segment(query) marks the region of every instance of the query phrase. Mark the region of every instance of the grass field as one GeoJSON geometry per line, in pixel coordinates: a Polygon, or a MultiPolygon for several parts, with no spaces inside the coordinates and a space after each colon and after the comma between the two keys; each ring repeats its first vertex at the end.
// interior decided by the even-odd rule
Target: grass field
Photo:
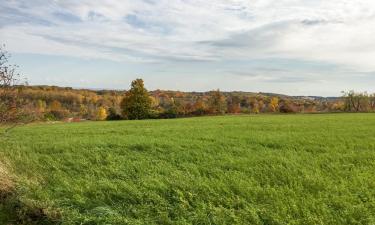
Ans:
{"type": "MultiPolygon", "coordinates": [[[[0,224],[24,215],[29,218],[38,213],[50,217],[50,224],[56,219],[65,224],[356,224],[375,224],[375,114],[322,114],[318,115],[267,115],[210,117],[164,120],[105,122],[92,122],[65,124],[30,125],[14,129],[8,137],[0,139],[0,154],[3,167],[10,173],[16,184],[16,203],[1,204],[0,209],[0,224]]],[[[44,218],[44,223],[48,223],[48,219],[44,218]]]]}

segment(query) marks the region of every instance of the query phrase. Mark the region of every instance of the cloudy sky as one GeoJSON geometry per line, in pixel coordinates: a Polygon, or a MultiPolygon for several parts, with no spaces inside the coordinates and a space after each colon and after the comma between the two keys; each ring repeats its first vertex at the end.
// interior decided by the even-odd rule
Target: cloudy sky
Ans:
{"type": "Polygon", "coordinates": [[[31,84],[46,84],[77,87],[126,89],[132,79],[139,77],[144,79],[149,89],[167,89],[187,91],[203,91],[218,88],[227,91],[235,90],[271,92],[296,95],[311,95],[338,96],[342,90],[375,91],[375,1],[371,0],[110,0],[0,0],[0,40],[13,55],[12,62],[19,64],[21,72],[26,76],[31,84]]]}

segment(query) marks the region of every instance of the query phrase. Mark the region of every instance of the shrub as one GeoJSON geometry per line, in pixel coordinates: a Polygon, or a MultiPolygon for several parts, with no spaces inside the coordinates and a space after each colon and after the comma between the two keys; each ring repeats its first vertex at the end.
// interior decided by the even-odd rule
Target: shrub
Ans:
{"type": "Polygon", "coordinates": [[[115,108],[111,107],[110,109],[109,107],[108,113],[107,120],[121,120],[122,118],[122,117],[117,111],[115,108]]]}

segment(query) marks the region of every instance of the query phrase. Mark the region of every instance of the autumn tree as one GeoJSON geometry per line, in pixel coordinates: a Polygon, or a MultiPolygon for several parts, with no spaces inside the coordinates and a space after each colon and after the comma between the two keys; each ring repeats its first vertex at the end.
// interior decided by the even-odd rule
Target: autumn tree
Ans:
{"type": "Polygon", "coordinates": [[[282,113],[297,113],[298,111],[297,107],[292,101],[288,100],[284,100],[280,102],[279,111],[282,113]]]}
{"type": "Polygon", "coordinates": [[[101,121],[106,120],[106,119],[108,115],[106,109],[103,107],[99,107],[97,111],[96,119],[101,121]]]}
{"type": "Polygon", "coordinates": [[[241,111],[241,101],[239,97],[237,96],[231,96],[228,100],[228,104],[227,109],[228,113],[240,113],[241,111]]]}
{"type": "Polygon", "coordinates": [[[83,117],[87,118],[88,116],[88,108],[85,104],[81,104],[79,108],[78,116],[79,115],[81,117],[83,117]]]}
{"type": "Polygon", "coordinates": [[[196,115],[204,115],[206,113],[207,107],[205,103],[202,98],[198,98],[194,103],[192,107],[193,114],[196,115]]]}
{"type": "Polygon", "coordinates": [[[0,46],[0,124],[7,124],[11,123],[15,124],[28,122],[32,118],[26,109],[26,102],[20,97],[21,88],[15,86],[22,84],[20,77],[20,75],[16,72],[17,66],[9,64],[10,54],[5,50],[4,46],[0,46]]]}
{"type": "Polygon", "coordinates": [[[49,107],[49,111],[46,115],[46,119],[49,120],[61,120],[68,117],[69,115],[69,111],[66,109],[64,109],[60,101],[56,100],[53,100],[50,105],[49,107]]]}
{"type": "Polygon", "coordinates": [[[369,106],[372,112],[373,111],[374,113],[375,109],[375,94],[371,94],[369,97],[369,106]]]}
{"type": "Polygon", "coordinates": [[[54,100],[51,104],[50,106],[50,110],[53,111],[58,111],[62,110],[62,106],[60,102],[58,100],[54,100]]]}
{"type": "Polygon", "coordinates": [[[366,92],[362,93],[358,93],[354,91],[349,91],[347,92],[343,92],[344,95],[343,96],[345,103],[345,111],[354,112],[368,112],[371,107],[371,96],[369,96],[366,92]]]}
{"type": "Polygon", "coordinates": [[[263,100],[261,99],[259,99],[258,102],[258,113],[263,112],[264,112],[264,107],[265,105],[263,100]]]}
{"type": "Polygon", "coordinates": [[[210,92],[209,105],[209,109],[211,113],[216,114],[224,114],[226,111],[226,101],[225,96],[221,93],[219,89],[210,92]]]}
{"type": "Polygon", "coordinates": [[[43,113],[45,112],[46,108],[46,102],[44,101],[39,99],[39,101],[38,99],[36,105],[38,112],[43,113]]]}
{"type": "Polygon", "coordinates": [[[251,102],[251,112],[254,113],[258,114],[260,112],[259,107],[258,101],[259,100],[255,99],[251,102]]]}
{"type": "Polygon", "coordinates": [[[121,106],[123,113],[124,118],[132,120],[145,119],[150,117],[151,107],[151,100],[149,94],[147,90],[144,86],[144,81],[141,79],[137,79],[133,81],[132,81],[130,90],[126,92],[125,96],[121,102],[121,106]]]}
{"type": "Polygon", "coordinates": [[[272,112],[277,112],[279,108],[279,99],[276,97],[272,97],[269,104],[269,107],[272,112]]]}

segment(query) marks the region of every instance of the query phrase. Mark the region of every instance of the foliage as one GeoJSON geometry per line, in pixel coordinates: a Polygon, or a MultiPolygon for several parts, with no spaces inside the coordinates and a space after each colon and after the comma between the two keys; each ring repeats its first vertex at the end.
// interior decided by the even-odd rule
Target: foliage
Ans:
{"type": "Polygon", "coordinates": [[[227,100],[227,112],[229,113],[233,113],[238,114],[236,113],[241,113],[241,100],[239,96],[235,95],[236,96],[230,96],[227,100]]]}
{"type": "Polygon", "coordinates": [[[297,113],[299,111],[299,107],[290,102],[290,101],[287,100],[285,101],[280,102],[279,109],[280,112],[283,113],[297,113]]]}
{"type": "Polygon", "coordinates": [[[375,124],[375,114],[319,114],[315,115],[263,115],[208,117],[171,120],[123,121],[97,123],[91,122],[71,124],[35,125],[19,127],[10,138],[3,140],[0,146],[1,158],[7,158],[22,192],[18,199],[31,205],[61,212],[63,224],[348,224],[375,224],[375,192],[375,157],[373,136],[375,124]]]}
{"type": "MultiPolygon", "coordinates": [[[[348,108],[348,98],[321,98],[299,97],[284,96],[260,93],[238,92],[222,92],[218,91],[206,92],[186,92],[157,90],[148,92],[151,104],[149,112],[148,118],[169,118],[197,116],[227,113],[241,114],[258,113],[298,113],[331,112],[356,111],[348,108]]],[[[98,109],[102,107],[108,110],[108,120],[115,120],[123,119],[121,115],[122,107],[121,101],[125,104],[124,96],[127,94],[122,91],[112,91],[106,90],[98,91],[47,86],[14,86],[11,93],[18,97],[11,98],[18,101],[16,108],[18,112],[25,112],[21,116],[12,118],[21,118],[26,115],[30,115],[40,120],[64,120],[68,118],[72,118],[79,121],[80,119],[91,120],[96,120],[98,109]]],[[[360,111],[370,112],[375,110],[375,99],[374,95],[369,95],[360,102],[364,105],[360,111]]],[[[10,110],[4,110],[10,112],[10,110]]],[[[14,115],[14,113],[8,113],[14,115]]]]}
{"type": "Polygon", "coordinates": [[[123,110],[123,114],[124,118],[132,120],[137,119],[145,119],[150,117],[151,105],[151,100],[148,91],[145,89],[143,80],[141,79],[137,79],[133,81],[132,80],[131,88],[130,90],[126,92],[124,99],[122,101],[121,105],[123,110]]]}
{"type": "Polygon", "coordinates": [[[102,120],[106,120],[108,115],[106,109],[103,107],[99,107],[97,113],[96,119],[99,120],[104,121],[102,120]]]}
{"type": "Polygon", "coordinates": [[[20,99],[20,93],[22,92],[22,88],[15,86],[20,83],[20,75],[16,71],[18,66],[9,64],[10,55],[4,48],[4,46],[0,46],[0,124],[6,124],[22,122],[24,123],[29,121],[33,119],[33,112],[29,110],[31,109],[21,97],[20,99]]]}
{"type": "Polygon", "coordinates": [[[121,120],[122,118],[120,114],[119,115],[118,110],[115,109],[117,108],[112,107],[110,109],[109,107],[108,113],[107,120],[121,120]]]}
{"type": "Polygon", "coordinates": [[[269,105],[272,112],[276,112],[280,109],[278,108],[279,106],[279,99],[276,97],[272,97],[269,105]]]}
{"type": "Polygon", "coordinates": [[[226,111],[226,107],[225,96],[223,95],[222,94],[218,88],[217,90],[213,91],[210,92],[209,105],[209,109],[210,113],[215,114],[224,114],[226,111]]]}
{"type": "Polygon", "coordinates": [[[345,101],[344,106],[345,111],[352,112],[374,112],[375,110],[375,94],[371,95],[366,92],[360,93],[362,92],[349,91],[347,92],[343,92],[343,97],[345,101]]]}

